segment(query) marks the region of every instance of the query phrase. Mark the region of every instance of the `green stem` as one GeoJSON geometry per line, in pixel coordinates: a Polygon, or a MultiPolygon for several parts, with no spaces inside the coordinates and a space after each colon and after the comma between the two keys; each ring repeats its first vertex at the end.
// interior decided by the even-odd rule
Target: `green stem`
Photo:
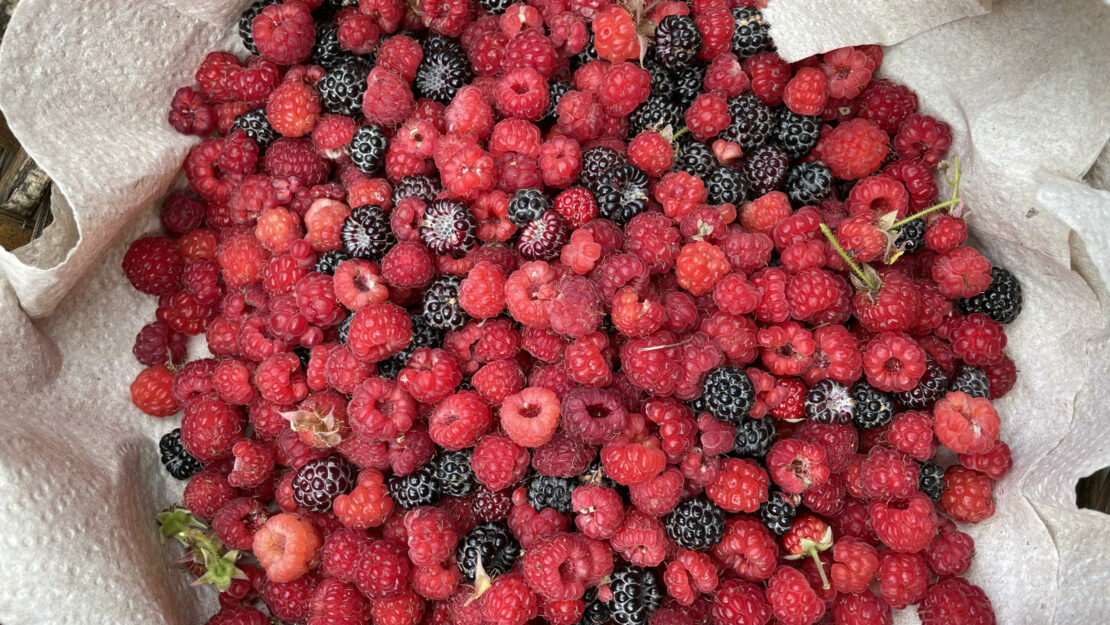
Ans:
{"type": "Polygon", "coordinates": [[[919,212],[894,223],[890,228],[895,228],[899,227],[937,210],[943,208],[956,204],[961,200],[958,198],[953,198],[953,199],[931,206],[919,212]]]}
{"type": "Polygon", "coordinates": [[[945,174],[946,181],[953,187],[952,194],[952,199],[955,200],[959,198],[958,194],[961,177],[959,166],[959,157],[953,157],[953,178],[951,179],[945,174]]]}
{"type": "Polygon", "coordinates": [[[829,240],[837,252],[869,289],[876,290],[880,287],[873,283],[865,274],[859,266],[851,259],[849,254],[845,251],[833,235],[826,224],[821,223],[820,228],[825,237],[829,240]]]}
{"type": "Polygon", "coordinates": [[[671,138],[672,140],[676,139],[685,133],[689,131],[688,127],[685,126],[673,134],[671,138]]]}

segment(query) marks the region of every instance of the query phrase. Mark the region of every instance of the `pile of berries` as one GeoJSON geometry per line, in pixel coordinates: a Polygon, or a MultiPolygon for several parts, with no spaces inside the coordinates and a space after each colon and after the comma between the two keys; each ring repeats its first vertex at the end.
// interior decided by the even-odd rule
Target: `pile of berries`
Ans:
{"type": "Polygon", "coordinates": [[[928,625],[993,625],[990,599],[965,578],[975,547],[956,523],[978,523],[993,515],[992,487],[1013,464],[993,405],[1016,381],[1004,328],[1022,309],[1017,278],[968,246],[958,164],[943,161],[952,139],[948,125],[920,111],[912,90],[875,76],[884,55],[879,46],[841,48],[791,64],[776,55],[758,1],[448,0],[258,0],[244,12],[238,28],[250,57],[213,51],[173,99],[169,123],[201,138],[183,163],[190,190],[167,196],[160,216],[165,233],[133,241],[122,266],[134,288],[158,297],[157,318],[138,333],[133,354],[145,366],[130,388],[134,405],[154,417],[184,416],[159,445],[164,466],[186,485],[182,507],[159,514],[163,533],[187,546],[189,570],[219,588],[220,609],[209,625],[288,623],[363,625],[738,625],[882,624],[911,605],[928,625]],[[205,337],[207,356],[187,361],[186,335],[205,337]]]}

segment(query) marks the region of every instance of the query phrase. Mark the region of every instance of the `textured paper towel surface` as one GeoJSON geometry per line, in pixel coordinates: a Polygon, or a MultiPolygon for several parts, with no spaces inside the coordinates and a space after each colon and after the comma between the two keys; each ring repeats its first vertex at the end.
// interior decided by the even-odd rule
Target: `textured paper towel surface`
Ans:
{"type": "MultiPolygon", "coordinates": [[[[38,248],[0,257],[12,286],[0,284],[0,380],[3,384],[0,451],[0,623],[199,624],[212,598],[187,588],[185,576],[168,568],[150,514],[180,498],[180,486],[159,471],[155,440],[179,421],[146,418],[130,405],[126,388],[139,368],[129,353],[131,338],[153,312],[153,299],[131,291],[118,268],[127,241],[157,225],[152,211],[142,209],[169,185],[190,142],[172,133],[163,120],[169,97],[207,50],[225,42],[241,2],[163,2],[135,11],[130,3],[22,0],[0,52],[0,105],[23,144],[55,179],[72,207],[72,218],[38,248]],[[46,318],[32,324],[16,302],[17,293],[26,311],[46,318]],[[108,86],[133,94],[120,99],[108,86]]],[[[1110,136],[1107,7],[1091,0],[995,2],[986,16],[978,2],[839,2],[791,0],[772,3],[770,21],[795,21],[772,32],[785,56],[877,40],[889,43],[943,23],[888,50],[882,73],[916,89],[926,110],[951,122],[965,171],[964,194],[973,210],[971,224],[989,258],[1016,271],[1026,288],[1026,311],[1010,329],[1010,353],[1022,371],[1017,388],[998,405],[1016,459],[1014,472],[997,487],[998,516],[972,529],[980,555],[969,576],[992,596],[1002,624],[1110,622],[1110,598],[1093,590],[1110,584],[1110,567],[1097,556],[1110,541],[1108,517],[1074,508],[1074,480],[1110,462],[1107,438],[1107,331],[1105,278],[1110,270],[1110,197],[1079,182],[1110,136]]],[[[910,609],[898,621],[916,622],[910,609]]]]}

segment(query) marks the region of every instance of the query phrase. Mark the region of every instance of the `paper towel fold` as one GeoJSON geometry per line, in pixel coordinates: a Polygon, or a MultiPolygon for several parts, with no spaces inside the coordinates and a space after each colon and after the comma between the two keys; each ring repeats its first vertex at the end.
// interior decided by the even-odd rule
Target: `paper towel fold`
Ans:
{"type": "MultiPolygon", "coordinates": [[[[73,209],[55,215],[55,229],[29,249],[0,254],[0,270],[12,284],[0,289],[0,341],[8,358],[0,359],[5,437],[0,437],[0,529],[5,555],[0,561],[0,621],[6,624],[200,623],[213,597],[185,588],[185,576],[168,569],[150,515],[180,498],[180,486],[159,472],[155,441],[178,421],[146,418],[130,405],[126,388],[139,368],[128,351],[134,334],[152,315],[154,301],[131,290],[118,268],[127,240],[156,227],[155,210],[145,207],[170,185],[192,140],[175,134],[164,121],[170,97],[208,50],[234,45],[233,23],[245,2],[165,0],[136,7],[124,1],[22,0],[0,50],[0,106],[26,149],[53,178],[73,209]]],[[[964,195],[973,211],[970,224],[988,258],[1015,271],[1026,287],[1026,310],[1010,330],[1009,352],[1022,371],[1014,391],[998,405],[1015,459],[1014,471],[996,488],[997,517],[970,529],[980,554],[969,576],[989,592],[1002,623],[1110,622],[1110,599],[1089,589],[1110,579],[1110,564],[1093,556],[1091,545],[1110,544],[1109,517],[1074,508],[1075,479],[1110,462],[1106,423],[1110,389],[1098,383],[1108,372],[1106,276],[1110,275],[1110,197],[1079,182],[1110,136],[1110,82],[1105,79],[1110,47],[1107,7],[1091,0],[995,2],[989,15],[980,2],[779,0],[766,11],[779,49],[786,59],[857,43],[905,41],[887,50],[881,73],[918,91],[923,108],[951,123],[965,172],[964,195]]],[[[911,609],[898,622],[916,622],[911,609]]]]}

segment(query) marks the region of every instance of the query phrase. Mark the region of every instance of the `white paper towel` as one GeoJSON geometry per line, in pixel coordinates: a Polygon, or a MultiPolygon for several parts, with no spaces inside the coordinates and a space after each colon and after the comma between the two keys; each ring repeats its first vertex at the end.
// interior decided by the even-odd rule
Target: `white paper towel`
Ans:
{"type": "MultiPolygon", "coordinates": [[[[174,133],[164,121],[170,96],[210,49],[233,46],[232,24],[245,2],[165,0],[152,3],[22,0],[0,50],[0,107],[28,152],[50,173],[71,206],[39,241],[13,255],[0,251],[0,304],[0,418],[5,435],[0,438],[0,621],[6,625],[200,623],[213,597],[186,588],[186,576],[169,568],[151,514],[179,499],[181,487],[159,471],[155,441],[178,421],[146,418],[130,405],[126,387],[140,367],[129,354],[133,335],[153,314],[154,300],[131,290],[118,267],[127,241],[157,226],[150,203],[172,182],[191,140],[174,133]]],[[[873,41],[892,43],[938,25],[886,51],[882,74],[916,89],[924,109],[952,123],[965,174],[964,194],[974,211],[970,223],[989,258],[1015,271],[1026,288],[1026,309],[1010,330],[1009,352],[1022,371],[1014,391],[999,404],[1004,435],[1015,453],[1015,470],[996,488],[997,516],[973,529],[978,553],[970,578],[987,590],[1003,623],[1110,623],[1109,572],[1104,546],[1110,544],[1110,517],[1074,508],[1074,481],[1110,462],[1107,428],[1107,328],[1105,276],[1110,275],[1110,195],[1079,182],[1110,136],[1109,9],[1095,0],[995,2],[989,15],[979,2],[776,0],[766,12],[781,53],[790,60],[823,49],[873,41]]],[[[910,609],[899,621],[916,622],[910,609]]]]}

